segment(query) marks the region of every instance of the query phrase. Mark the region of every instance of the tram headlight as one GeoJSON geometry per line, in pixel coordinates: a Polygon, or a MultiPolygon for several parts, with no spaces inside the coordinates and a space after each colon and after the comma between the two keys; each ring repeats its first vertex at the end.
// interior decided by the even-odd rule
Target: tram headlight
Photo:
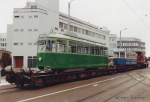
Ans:
{"type": "Polygon", "coordinates": [[[38,61],[41,62],[42,60],[41,56],[40,58],[39,56],[38,61]]]}

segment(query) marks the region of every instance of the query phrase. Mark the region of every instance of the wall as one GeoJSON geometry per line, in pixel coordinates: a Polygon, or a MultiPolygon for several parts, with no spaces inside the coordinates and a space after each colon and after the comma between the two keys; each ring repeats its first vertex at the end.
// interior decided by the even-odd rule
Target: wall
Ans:
{"type": "MultiPolygon", "coordinates": [[[[54,0],[56,1],[52,4],[51,1],[48,0],[50,8],[49,9],[47,9],[35,2],[28,2],[25,8],[15,8],[14,11],[13,24],[8,25],[7,30],[8,36],[7,34],[8,41],[8,45],[7,49],[12,52],[12,56],[24,56],[24,66],[22,67],[27,67],[27,60],[28,56],[36,56],[37,54],[37,40],[39,36],[39,34],[48,34],[52,29],[54,32],[54,28],[57,27],[58,27],[58,11],[54,13],[53,11],[49,10],[51,8],[55,7],[55,10],[58,10],[58,3],[57,5],[58,0],[54,0]],[[36,6],[38,7],[35,8],[35,5],[36,6]],[[55,3],[56,5],[54,5],[55,3]],[[34,6],[34,9],[33,7],[34,6]]],[[[14,58],[13,61],[13,66],[15,65],[14,62],[14,58]]]]}

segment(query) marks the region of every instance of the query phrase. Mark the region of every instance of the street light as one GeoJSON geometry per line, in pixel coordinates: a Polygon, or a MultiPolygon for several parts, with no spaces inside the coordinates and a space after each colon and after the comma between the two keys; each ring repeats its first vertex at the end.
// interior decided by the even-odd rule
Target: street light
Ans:
{"type": "Polygon", "coordinates": [[[120,45],[119,58],[121,58],[121,45],[122,47],[121,43],[122,43],[121,39],[122,35],[122,31],[128,30],[126,29],[128,28],[123,28],[125,29],[120,30],[120,40],[119,44],[120,42],[119,46],[120,45]]]}

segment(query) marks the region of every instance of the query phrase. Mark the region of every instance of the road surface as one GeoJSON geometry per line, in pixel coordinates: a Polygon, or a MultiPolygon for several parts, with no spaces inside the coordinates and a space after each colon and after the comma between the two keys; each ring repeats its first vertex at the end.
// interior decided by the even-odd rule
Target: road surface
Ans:
{"type": "Polygon", "coordinates": [[[131,71],[130,72],[120,73],[113,75],[104,76],[87,80],[85,80],[73,82],[62,84],[60,84],[53,86],[37,89],[23,89],[25,90],[17,89],[15,86],[11,85],[1,86],[0,89],[0,102],[150,102],[150,68],[146,68],[148,69],[143,69],[131,71]]]}

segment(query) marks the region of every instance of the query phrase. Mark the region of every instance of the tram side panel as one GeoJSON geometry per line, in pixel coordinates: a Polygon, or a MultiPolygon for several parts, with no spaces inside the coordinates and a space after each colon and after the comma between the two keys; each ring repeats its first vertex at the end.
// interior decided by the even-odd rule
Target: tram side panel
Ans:
{"type": "Polygon", "coordinates": [[[41,69],[43,69],[47,67],[48,68],[50,68],[54,70],[61,70],[59,69],[65,70],[73,68],[73,69],[82,68],[86,69],[91,68],[96,68],[106,66],[108,65],[108,57],[106,56],[99,56],[89,55],[75,54],[59,53],[39,53],[38,56],[40,59],[40,61],[38,61],[38,67],[41,69]]]}

